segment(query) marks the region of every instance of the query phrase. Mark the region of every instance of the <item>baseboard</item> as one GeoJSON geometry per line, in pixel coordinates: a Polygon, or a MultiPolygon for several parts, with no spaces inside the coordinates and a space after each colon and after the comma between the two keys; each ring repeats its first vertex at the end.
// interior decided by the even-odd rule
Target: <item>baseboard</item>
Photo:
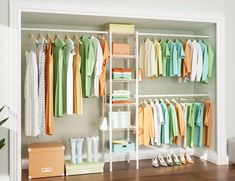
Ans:
{"type": "Polygon", "coordinates": [[[9,181],[9,176],[0,176],[0,181],[9,181]]]}
{"type": "MultiPolygon", "coordinates": [[[[151,159],[152,157],[157,155],[160,154],[164,157],[166,157],[167,154],[171,153],[175,153],[178,155],[183,152],[183,153],[186,152],[191,155],[194,153],[192,149],[185,149],[178,147],[174,147],[156,148],[152,148],[140,147],[139,154],[139,160],[147,159],[151,159]]],[[[136,160],[136,151],[125,154],[121,154],[113,153],[113,154],[112,158],[113,162],[123,161],[132,160],[136,160]]],[[[22,169],[28,169],[28,160],[29,159],[26,158],[22,159],[22,169]]],[[[104,162],[109,162],[109,153],[105,153],[104,157],[104,162]]],[[[65,156],[64,159],[66,160],[70,160],[71,158],[71,156],[65,156]]],[[[98,159],[102,160],[102,154],[98,154],[98,159]]],[[[86,159],[86,155],[83,155],[83,159],[86,159]]]]}
{"type": "Polygon", "coordinates": [[[208,161],[218,165],[218,156],[216,152],[214,151],[202,148],[195,147],[193,150],[193,154],[198,157],[200,158],[208,161]]]}

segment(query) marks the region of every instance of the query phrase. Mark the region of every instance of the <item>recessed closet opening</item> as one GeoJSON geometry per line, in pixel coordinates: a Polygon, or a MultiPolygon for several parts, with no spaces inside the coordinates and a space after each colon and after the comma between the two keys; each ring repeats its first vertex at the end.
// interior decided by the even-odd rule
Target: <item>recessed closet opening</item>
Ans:
{"type": "MultiPolygon", "coordinates": [[[[94,36],[98,38],[99,34],[73,32],[73,30],[106,31],[107,24],[114,23],[132,24],[135,25],[135,31],[142,33],[146,33],[167,34],[163,36],[144,35],[138,36],[138,49],[143,42],[148,38],[151,40],[155,39],[159,41],[162,40],[168,41],[170,39],[174,41],[178,40],[183,42],[189,39],[197,41],[204,38],[186,36],[189,35],[196,35],[209,36],[205,39],[210,43],[215,55],[212,70],[212,74],[207,83],[185,81],[177,77],[159,77],[155,79],[150,79],[146,78],[138,83],[138,95],[186,95],[208,94],[213,105],[211,128],[211,144],[209,148],[204,146],[199,149],[196,145],[192,148],[188,149],[190,154],[198,155],[210,152],[216,154],[217,149],[217,135],[216,131],[217,127],[216,108],[216,64],[217,60],[216,55],[216,23],[182,21],[138,18],[112,17],[100,16],[78,15],[61,14],[39,13],[23,12],[21,18],[22,22],[21,41],[21,101],[21,112],[22,128],[21,141],[23,168],[27,168],[28,152],[28,144],[33,143],[53,141],[62,141],[65,146],[65,159],[70,159],[71,153],[69,142],[69,138],[77,137],[100,136],[99,149],[99,156],[102,160],[102,145],[105,144],[105,162],[110,161],[108,148],[109,132],[102,133],[99,129],[101,123],[100,119],[104,109],[106,117],[108,117],[109,107],[103,105],[103,97],[97,97],[83,98],[83,115],[69,115],[65,114],[61,117],[54,117],[54,131],[53,135],[46,135],[41,137],[25,136],[25,85],[26,61],[25,54],[26,48],[24,43],[29,33],[32,33],[36,38],[40,32],[45,38],[48,34],[53,38],[57,33],[63,40],[67,32],[71,38],[76,34],[79,38],[83,35],[94,36]],[[71,32],[55,31],[49,29],[60,30],[71,30],[71,32]],[[48,29],[48,31],[41,31],[38,29],[48,29]],[[173,35],[182,35],[182,37],[178,36],[173,35]],[[26,30],[22,29],[29,28],[26,30]]],[[[162,153],[172,152],[177,146],[173,145],[166,148],[160,146],[156,149],[144,148],[139,147],[139,159],[151,158],[158,150],[162,153]]],[[[112,132],[113,139],[120,139],[129,136],[134,142],[136,137],[131,129],[130,133],[129,131],[118,132],[112,132]]],[[[127,84],[113,84],[112,90],[128,88],[131,92],[135,92],[136,85],[129,83],[127,84]]],[[[109,81],[110,68],[108,63],[106,67],[106,91],[109,92],[109,81]]],[[[126,61],[112,61],[113,67],[120,67],[127,66],[126,61]]],[[[113,161],[125,160],[125,154],[113,154],[113,161]]],[[[132,111],[131,116],[131,124],[134,125],[135,121],[135,108],[129,108],[132,111]]],[[[135,63],[135,59],[129,61],[128,66],[135,70],[135,63]]],[[[131,160],[136,160],[135,153],[131,151],[129,156],[131,160]]],[[[117,41],[125,42],[127,39],[117,37],[117,41]]],[[[103,36],[109,43],[109,34],[107,33],[103,36]]],[[[87,153],[84,145],[83,154],[87,153]]],[[[139,97],[139,102],[144,99],[139,97]]],[[[146,100],[151,99],[146,96],[146,100]]]]}

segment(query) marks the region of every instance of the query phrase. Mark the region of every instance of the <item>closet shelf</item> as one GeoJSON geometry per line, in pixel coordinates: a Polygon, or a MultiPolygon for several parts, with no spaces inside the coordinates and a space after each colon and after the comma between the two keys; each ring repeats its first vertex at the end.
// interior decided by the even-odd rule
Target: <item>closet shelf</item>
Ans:
{"type": "Polygon", "coordinates": [[[112,58],[115,59],[135,59],[136,57],[136,55],[112,55],[112,58]]]}
{"type": "MultiPolygon", "coordinates": [[[[130,103],[118,104],[112,103],[112,105],[111,103],[112,107],[121,107],[124,106],[122,107],[129,106],[136,106],[136,103],[130,103]]],[[[107,106],[109,106],[109,103],[104,104],[107,106]]]]}
{"type": "MultiPolygon", "coordinates": [[[[133,125],[129,126],[131,127],[123,128],[115,128],[111,130],[113,131],[123,131],[134,130],[135,128],[135,126],[133,125]]],[[[109,131],[108,129],[107,131],[109,131]]]]}
{"type": "Polygon", "coordinates": [[[115,83],[126,82],[135,83],[136,81],[136,79],[125,80],[121,79],[116,79],[111,81],[115,83]]]}

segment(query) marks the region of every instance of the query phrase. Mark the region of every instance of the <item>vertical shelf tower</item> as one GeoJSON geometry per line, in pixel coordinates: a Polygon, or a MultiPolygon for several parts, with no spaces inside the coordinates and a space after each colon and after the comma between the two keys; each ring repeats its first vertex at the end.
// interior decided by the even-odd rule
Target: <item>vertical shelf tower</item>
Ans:
{"type": "MultiPolygon", "coordinates": [[[[136,131],[135,137],[136,135],[135,142],[135,149],[136,165],[136,169],[139,169],[139,156],[138,135],[138,130],[137,128],[132,126],[128,128],[116,130],[113,129],[113,127],[111,118],[112,118],[113,107],[127,107],[128,112],[130,109],[130,107],[135,108],[133,111],[135,111],[134,117],[136,125],[138,125],[138,114],[139,96],[138,87],[139,89],[138,80],[138,32],[131,33],[127,33],[113,32],[109,31],[109,49],[110,53],[109,76],[109,104],[108,102],[109,110],[109,155],[110,169],[108,170],[112,171],[113,169],[113,148],[112,150],[113,142],[112,144],[113,138],[113,131],[127,131],[127,140],[130,140],[130,133],[131,129],[136,131]],[[126,65],[129,69],[130,65],[130,61],[135,61],[135,66],[133,67],[135,70],[135,77],[130,80],[117,80],[113,81],[112,76],[113,60],[118,60],[116,59],[126,61],[126,65]],[[114,83],[126,84],[126,89],[130,91],[130,84],[133,83],[135,84],[133,94],[133,102],[129,104],[113,104],[112,102],[113,84],[114,83]],[[113,55],[112,52],[113,52],[112,48],[113,38],[125,38],[126,35],[128,37],[126,42],[130,43],[129,39],[132,35],[134,39],[133,43],[132,54],[130,55],[113,55]]],[[[126,153],[126,157],[129,162],[129,153],[126,153]]],[[[132,120],[132,124],[134,125],[134,120],[132,120]]]]}

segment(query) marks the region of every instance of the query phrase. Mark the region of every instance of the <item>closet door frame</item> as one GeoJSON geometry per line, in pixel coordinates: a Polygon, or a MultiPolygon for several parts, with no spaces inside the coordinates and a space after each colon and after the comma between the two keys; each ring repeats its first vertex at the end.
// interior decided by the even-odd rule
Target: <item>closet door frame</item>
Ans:
{"type": "Polygon", "coordinates": [[[136,18],[144,19],[167,20],[198,22],[207,22],[216,24],[216,61],[216,86],[216,109],[219,111],[216,111],[216,127],[217,139],[216,144],[217,151],[214,159],[212,159],[217,165],[227,164],[226,139],[226,115],[225,92],[226,94],[225,79],[225,16],[221,15],[213,14],[209,16],[200,14],[183,13],[181,14],[170,12],[161,13],[155,12],[149,12],[144,9],[142,10],[139,9],[130,11],[128,7],[121,9],[107,7],[99,8],[93,6],[89,6],[81,4],[75,6],[71,3],[61,3],[57,2],[57,4],[39,1],[15,0],[10,2],[10,18],[11,38],[10,42],[12,47],[9,65],[9,95],[9,105],[13,112],[17,114],[17,117],[11,117],[10,122],[10,180],[15,181],[21,180],[21,105],[21,16],[22,12],[43,13],[71,14],[78,15],[86,15],[109,16],[113,17],[136,18]]]}

